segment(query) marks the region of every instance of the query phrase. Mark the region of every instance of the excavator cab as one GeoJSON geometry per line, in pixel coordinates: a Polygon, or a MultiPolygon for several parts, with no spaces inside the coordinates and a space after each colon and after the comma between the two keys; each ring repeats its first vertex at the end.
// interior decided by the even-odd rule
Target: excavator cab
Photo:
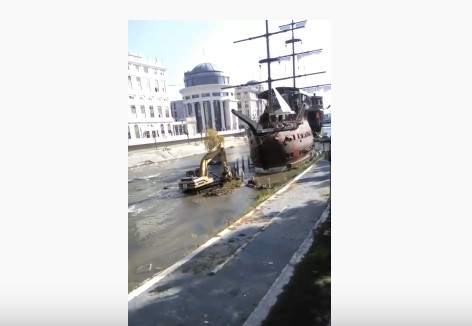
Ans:
{"type": "Polygon", "coordinates": [[[186,171],[186,177],[194,177],[196,178],[201,176],[200,174],[200,170],[201,169],[197,168],[193,170],[186,171]]]}

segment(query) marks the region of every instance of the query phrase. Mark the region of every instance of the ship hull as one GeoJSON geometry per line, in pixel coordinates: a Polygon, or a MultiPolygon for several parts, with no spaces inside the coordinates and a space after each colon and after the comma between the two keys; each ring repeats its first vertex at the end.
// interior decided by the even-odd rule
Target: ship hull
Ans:
{"type": "Polygon", "coordinates": [[[287,131],[283,131],[270,135],[262,136],[259,145],[253,133],[250,136],[250,156],[255,168],[255,172],[259,174],[270,174],[282,172],[289,170],[310,159],[313,154],[313,138],[310,126],[306,120],[296,129],[287,131]]]}

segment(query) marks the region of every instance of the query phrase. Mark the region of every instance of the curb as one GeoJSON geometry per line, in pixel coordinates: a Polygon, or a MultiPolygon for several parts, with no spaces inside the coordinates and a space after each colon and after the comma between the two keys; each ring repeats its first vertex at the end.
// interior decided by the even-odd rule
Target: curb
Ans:
{"type": "Polygon", "coordinates": [[[314,226],[298,249],[272,285],[269,290],[259,303],[255,310],[251,314],[242,326],[259,326],[267,317],[271,309],[276,302],[278,297],[283,291],[284,286],[289,282],[293,274],[294,266],[300,262],[313,243],[314,237],[314,231],[326,220],[329,215],[331,205],[329,201],[327,206],[314,226]]]}

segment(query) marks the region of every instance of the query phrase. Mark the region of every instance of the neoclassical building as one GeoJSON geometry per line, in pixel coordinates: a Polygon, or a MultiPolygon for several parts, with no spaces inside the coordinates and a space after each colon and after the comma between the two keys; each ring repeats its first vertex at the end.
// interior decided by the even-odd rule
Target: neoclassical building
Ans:
{"type": "Polygon", "coordinates": [[[183,109],[186,117],[190,117],[194,116],[196,119],[196,127],[197,133],[202,133],[208,128],[213,128],[219,131],[239,130],[239,119],[231,113],[232,109],[237,109],[237,102],[234,96],[234,88],[222,89],[225,86],[229,86],[229,76],[227,76],[213,64],[209,63],[201,63],[190,71],[184,73],[185,88],[180,90],[183,100],[183,109]]]}
{"type": "Polygon", "coordinates": [[[259,99],[257,98],[257,94],[265,90],[262,84],[252,84],[259,82],[255,80],[251,80],[246,83],[246,85],[242,86],[236,88],[236,99],[238,102],[238,110],[256,122],[262,114],[265,108],[266,102],[265,100],[259,99]]]}
{"type": "Polygon", "coordinates": [[[167,91],[166,78],[167,69],[163,67],[155,60],[148,60],[137,54],[128,53],[128,146],[141,145],[167,141],[184,137],[187,131],[186,123],[182,121],[177,121],[172,117],[169,98],[167,91]]]}

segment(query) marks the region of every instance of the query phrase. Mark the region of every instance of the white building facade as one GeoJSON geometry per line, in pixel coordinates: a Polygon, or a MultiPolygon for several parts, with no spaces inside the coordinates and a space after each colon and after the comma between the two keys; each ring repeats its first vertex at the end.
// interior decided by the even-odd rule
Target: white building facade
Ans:
{"type": "Polygon", "coordinates": [[[154,61],[147,60],[138,55],[128,53],[128,146],[150,144],[159,141],[166,141],[174,137],[179,134],[184,134],[182,123],[174,120],[171,114],[169,98],[167,93],[166,78],[166,69],[154,61]]]}
{"type": "Polygon", "coordinates": [[[205,130],[211,128],[224,132],[240,130],[238,118],[230,112],[233,109],[237,110],[237,102],[234,96],[234,88],[223,89],[221,88],[229,86],[229,77],[224,75],[224,73],[211,63],[203,63],[196,66],[192,71],[184,73],[184,77],[185,87],[179,91],[182,95],[183,100],[182,104],[183,114],[187,117],[196,117],[196,133],[205,133],[205,130]]]}
{"type": "Polygon", "coordinates": [[[251,120],[257,121],[264,111],[266,104],[267,100],[258,99],[257,94],[265,90],[262,84],[250,85],[258,82],[254,80],[251,80],[244,85],[236,88],[236,96],[238,111],[251,118],[251,120]]]}

